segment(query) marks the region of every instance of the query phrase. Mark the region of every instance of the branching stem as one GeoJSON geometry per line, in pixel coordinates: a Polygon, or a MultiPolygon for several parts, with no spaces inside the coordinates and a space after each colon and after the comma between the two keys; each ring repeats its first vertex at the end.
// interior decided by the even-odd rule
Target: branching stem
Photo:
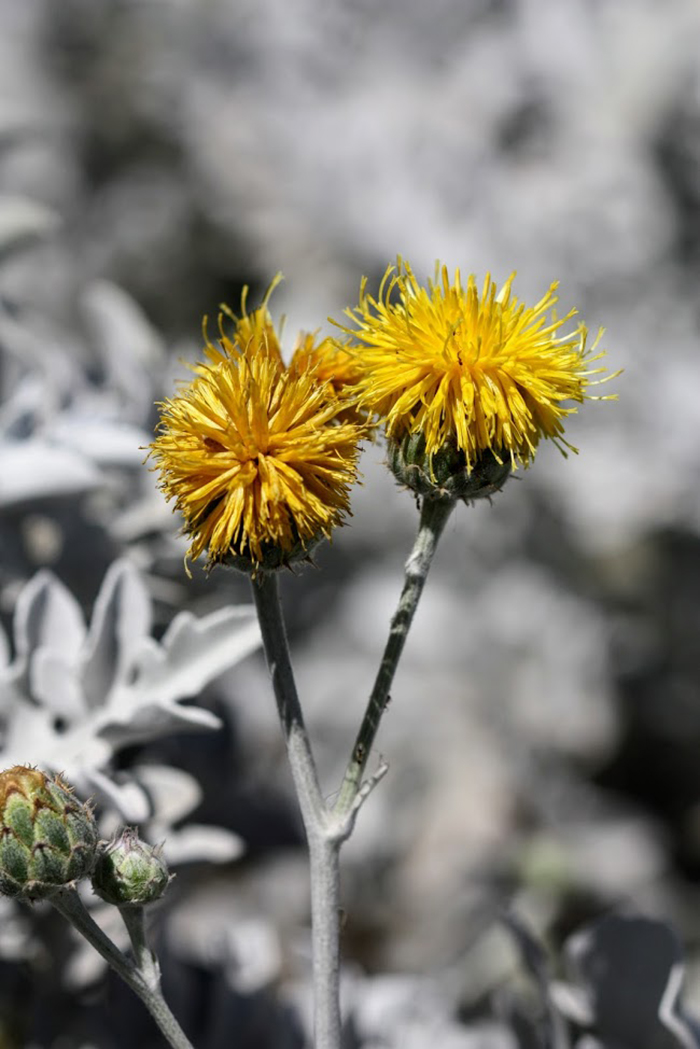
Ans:
{"type": "Polygon", "coordinates": [[[194,1049],[166,1004],[161,992],[157,968],[150,951],[145,965],[142,956],[133,961],[124,955],[98,925],[86,909],[75,888],[66,887],[51,897],[50,901],[57,909],[97,951],[143,1001],[166,1039],[174,1049],[194,1049]]]}
{"type": "Polygon", "coordinates": [[[378,674],[336,804],[331,809],[324,800],[295,684],[280,601],[276,573],[262,572],[251,582],[264,646],[295,787],[308,840],[310,860],[314,1003],[314,1049],[341,1049],[340,972],[340,894],[339,855],[342,844],[352,831],[359,808],[388,768],[382,761],[376,773],[363,783],[366,765],[382,715],[386,707],[393,678],[441,534],[454,504],[452,500],[425,499],[422,506],[419,533],[405,569],[405,582],[378,674]]]}

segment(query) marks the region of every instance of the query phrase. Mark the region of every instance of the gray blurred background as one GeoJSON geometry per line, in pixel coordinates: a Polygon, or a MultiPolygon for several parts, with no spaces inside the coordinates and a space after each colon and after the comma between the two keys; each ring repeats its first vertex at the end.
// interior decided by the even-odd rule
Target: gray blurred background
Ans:
{"type": "MultiPolygon", "coordinates": [[[[253,306],[278,269],[287,278],[272,300],[273,315],[285,314],[288,351],[299,328],[330,330],[326,318],[355,303],[362,275],[374,286],[399,252],[422,278],[440,261],[501,282],[517,269],[516,294],[532,303],[558,278],[562,313],[575,305],[593,333],[602,325],[618,402],[587,403],[566,429],[581,455],[565,459],[550,446],[492,502],[454,513],[434,567],[378,742],[391,771],[364,810],[345,854],[345,945],[358,1045],[395,1044],[379,1029],[392,1009],[372,1005],[371,977],[382,972],[437,978],[441,994],[424,1007],[452,1025],[441,1045],[525,1046],[527,1041],[466,1041],[518,964],[511,945],[492,923],[499,906],[511,900],[556,955],[569,932],[610,907],[630,906],[676,924],[690,964],[688,1000],[700,1012],[700,538],[700,298],[700,6],[696,0],[357,0],[0,0],[0,540],[0,614],[9,637],[19,593],[39,568],[52,570],[89,615],[105,571],[121,555],[139,567],[154,602],[157,637],[179,609],[202,613],[248,598],[246,580],[222,571],[188,581],[182,569],[183,542],[142,458],[157,418],[152,402],[170,394],[200,349],[200,319],[250,286],[253,306]]],[[[220,964],[210,931],[228,914],[243,974],[226,984],[243,1012],[257,996],[283,1010],[282,1027],[254,1027],[246,1046],[296,1045],[283,1009],[305,1010],[307,908],[304,851],[262,659],[253,655],[216,680],[201,697],[227,724],[221,733],[154,740],[116,757],[113,768],[128,777],[132,762],[167,762],[197,778],[203,793],[196,819],[238,834],[245,852],[237,863],[187,866],[167,929],[165,950],[195,966],[200,982],[220,964]]],[[[393,485],[378,444],[366,449],[351,521],[317,557],[318,566],[283,582],[295,663],[328,794],[337,787],[376,667],[417,521],[413,499],[393,485]]],[[[111,1045],[100,1026],[60,1045],[111,1045]]],[[[199,1018],[200,1044],[220,1044],[199,1018]]],[[[34,1031],[32,1045],[59,1045],[34,1031]]]]}

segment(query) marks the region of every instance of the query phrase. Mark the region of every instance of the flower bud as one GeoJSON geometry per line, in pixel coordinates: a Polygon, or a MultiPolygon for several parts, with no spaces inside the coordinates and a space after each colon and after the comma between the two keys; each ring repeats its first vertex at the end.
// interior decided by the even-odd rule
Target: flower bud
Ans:
{"type": "Polygon", "coordinates": [[[139,906],[155,901],[163,895],[171,879],[167,866],[161,854],[163,847],[150,845],[141,840],[134,828],[125,828],[119,837],[105,844],[99,849],[92,879],[93,890],[105,901],[117,906],[139,906]]]}
{"type": "Polygon", "coordinates": [[[511,473],[512,465],[510,456],[506,453],[501,461],[491,450],[483,450],[469,467],[465,454],[453,440],[448,440],[432,455],[426,454],[426,442],[423,433],[406,433],[401,439],[390,439],[388,443],[388,464],[398,481],[411,489],[420,496],[441,499],[461,499],[468,503],[479,498],[489,497],[501,489],[511,473]]]}
{"type": "Polygon", "coordinates": [[[78,801],[73,795],[70,787],[59,778],[49,779],[41,770],[23,766],[17,766],[0,773],[0,892],[10,896],[34,900],[48,897],[64,886],[88,876],[93,868],[98,840],[98,830],[89,806],[78,801]]]}

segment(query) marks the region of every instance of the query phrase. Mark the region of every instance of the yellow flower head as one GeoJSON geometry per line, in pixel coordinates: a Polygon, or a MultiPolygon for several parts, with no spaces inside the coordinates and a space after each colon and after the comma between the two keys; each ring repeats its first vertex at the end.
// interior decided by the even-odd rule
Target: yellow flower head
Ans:
{"type": "Polygon", "coordinates": [[[421,287],[408,264],[400,260],[385,273],[377,299],[370,297],[363,280],[358,308],[345,311],[357,327],[342,329],[359,343],[363,375],[359,385],[359,402],[385,425],[388,438],[397,441],[419,434],[429,461],[446,446],[458,449],[470,471],[483,455],[514,466],[530,464],[541,437],[551,438],[564,452],[563,421],[585,399],[592,399],[587,390],[594,376],[606,369],[589,367],[605,354],[594,354],[601,335],[587,349],[587,329],[581,322],[562,334],[562,328],[577,314],[574,309],[561,319],[556,316],[556,282],[535,306],[525,307],[512,293],[513,273],[499,291],[487,274],[480,294],[473,275],[463,287],[459,269],[451,280],[446,267],[436,267],[435,279],[421,287]]]}
{"type": "Polygon", "coordinates": [[[327,337],[317,342],[314,334],[301,334],[292,359],[292,364],[303,370],[314,369],[321,380],[330,382],[337,393],[346,392],[359,381],[362,373],[356,357],[334,339],[327,337]]]}
{"type": "Polygon", "coordinates": [[[208,567],[223,560],[246,568],[276,567],[308,552],[322,535],[327,536],[349,510],[349,487],[356,478],[358,444],[364,432],[360,424],[337,420],[345,403],[314,368],[284,367],[278,338],[267,308],[269,291],[261,307],[248,315],[244,292],[241,318],[224,308],[225,315],[234,322],[232,332],[224,334],[222,316],[219,320],[220,338],[215,346],[205,335],[207,363],[197,364],[193,381],[163,403],[159,433],[150,449],[161,475],[161,486],[167,497],[174,499],[184,518],[184,531],[192,538],[188,554],[193,559],[208,551],[208,567]]]}
{"type": "Polygon", "coordinates": [[[357,389],[362,373],[356,354],[350,352],[335,339],[327,337],[317,342],[315,334],[300,334],[290,367],[303,371],[313,371],[320,381],[329,383],[334,394],[345,402],[339,418],[350,421],[360,422],[369,433],[367,423],[367,412],[359,409],[357,402],[357,389]]]}

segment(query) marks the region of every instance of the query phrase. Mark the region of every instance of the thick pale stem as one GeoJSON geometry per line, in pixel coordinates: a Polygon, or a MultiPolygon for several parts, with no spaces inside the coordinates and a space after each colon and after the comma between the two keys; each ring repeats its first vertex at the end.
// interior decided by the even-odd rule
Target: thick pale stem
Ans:
{"type": "Polygon", "coordinates": [[[50,901],[56,908],[97,951],[143,1001],[166,1039],[174,1049],[193,1049],[165,1001],[160,990],[159,980],[153,983],[153,971],[145,972],[124,955],[97,924],[86,909],[75,889],[66,888],[52,896],[50,901]]]}
{"type": "Polygon", "coordinates": [[[276,575],[263,574],[252,583],[263,642],[287,749],[293,779],[308,839],[310,856],[314,998],[314,1049],[340,1049],[341,1023],[339,992],[339,849],[349,830],[331,815],[321,793],[317,772],[296,689],[280,603],[276,575]]]}
{"type": "Polygon", "coordinates": [[[314,1000],[314,1019],[315,1049],[340,1049],[342,1025],[340,1003],[340,898],[339,855],[342,842],[336,838],[322,836],[309,843],[310,853],[314,1000]]]}
{"type": "Polygon", "coordinates": [[[334,809],[339,818],[351,812],[359,791],[367,762],[383,714],[389,700],[391,686],[440,536],[455,504],[454,500],[423,498],[419,529],[413,549],[405,565],[405,580],[398,606],[391,622],[389,635],[373,689],[359,730],[334,809]]]}

